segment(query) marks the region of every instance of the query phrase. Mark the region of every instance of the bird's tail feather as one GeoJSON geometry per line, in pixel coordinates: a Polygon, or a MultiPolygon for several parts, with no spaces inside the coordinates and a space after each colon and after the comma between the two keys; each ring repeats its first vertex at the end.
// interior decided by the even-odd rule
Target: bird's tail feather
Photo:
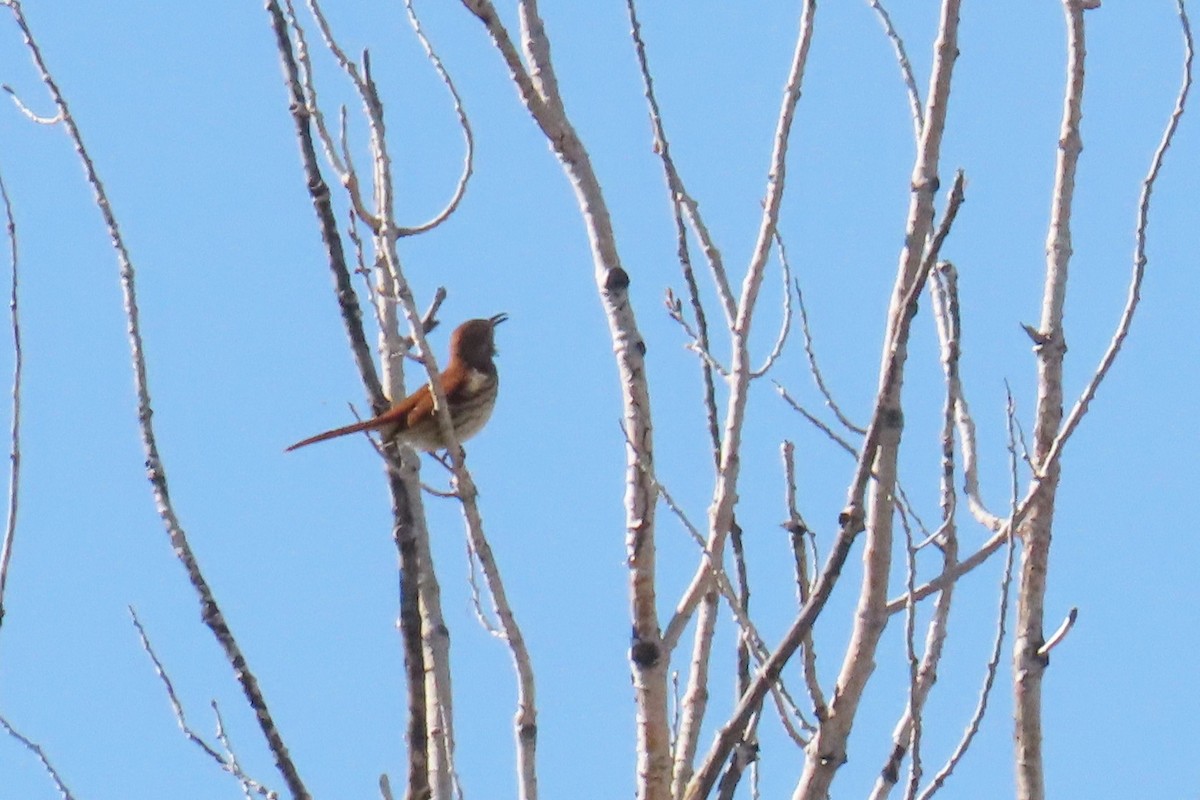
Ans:
{"type": "Polygon", "coordinates": [[[390,414],[386,413],[375,418],[324,432],[302,440],[286,448],[285,452],[290,452],[309,445],[335,438],[359,432],[373,430],[385,427],[390,424],[394,424],[395,420],[390,418],[390,414]]]}

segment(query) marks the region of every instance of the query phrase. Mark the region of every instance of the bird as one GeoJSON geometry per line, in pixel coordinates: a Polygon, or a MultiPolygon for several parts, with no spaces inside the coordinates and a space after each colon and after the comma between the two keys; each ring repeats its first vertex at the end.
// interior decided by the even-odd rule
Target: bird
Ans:
{"type": "MultiPolygon", "coordinates": [[[[458,326],[451,335],[449,362],[440,375],[439,382],[448,403],[455,431],[460,442],[466,441],[482,429],[490,417],[495,405],[499,385],[498,372],[493,358],[497,353],[494,341],[494,328],[509,317],[502,313],[486,319],[471,319],[458,326]]],[[[447,448],[448,444],[442,434],[430,386],[425,384],[381,414],[371,419],[324,432],[302,440],[286,448],[288,452],[320,442],[358,432],[382,429],[384,440],[395,440],[430,453],[447,448]]]]}

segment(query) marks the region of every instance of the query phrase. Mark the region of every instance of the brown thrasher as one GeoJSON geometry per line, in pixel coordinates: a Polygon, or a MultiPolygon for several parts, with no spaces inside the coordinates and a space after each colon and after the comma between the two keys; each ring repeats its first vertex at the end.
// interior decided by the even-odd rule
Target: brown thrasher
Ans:
{"type": "MultiPolygon", "coordinates": [[[[480,431],[491,415],[498,394],[498,374],[493,358],[497,353],[494,342],[494,327],[507,319],[507,315],[502,313],[487,319],[472,319],[459,326],[451,335],[449,362],[440,375],[440,384],[449,406],[454,428],[461,443],[480,431]]],[[[291,445],[287,451],[330,439],[362,431],[382,429],[385,440],[396,439],[417,449],[432,452],[448,447],[441,431],[429,385],[425,384],[412,394],[402,399],[389,410],[369,420],[324,432],[291,445]]]]}

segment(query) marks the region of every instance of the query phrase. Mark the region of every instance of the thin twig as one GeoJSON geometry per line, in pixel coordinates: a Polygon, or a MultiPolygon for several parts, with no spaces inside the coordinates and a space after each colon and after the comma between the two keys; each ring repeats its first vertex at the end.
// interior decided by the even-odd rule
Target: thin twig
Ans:
{"type": "MultiPolygon", "coordinates": [[[[784,463],[785,483],[785,504],[788,515],[788,521],[785,526],[789,533],[795,566],[795,575],[798,599],[801,607],[807,602],[812,590],[812,581],[804,539],[812,534],[797,508],[797,498],[794,444],[785,440],[781,448],[784,463]]],[[[813,638],[810,630],[802,642],[803,651],[802,662],[805,683],[816,719],[822,721],[828,714],[827,702],[820,684],[813,638]]],[[[814,564],[816,556],[814,543],[814,564]]]]}
{"type": "Polygon", "coordinates": [[[916,579],[916,559],[917,553],[912,528],[902,506],[897,505],[897,510],[905,536],[905,583],[908,599],[906,606],[904,633],[905,649],[909,671],[908,702],[909,737],[907,743],[910,759],[909,777],[905,795],[906,800],[912,800],[922,776],[921,743],[923,731],[922,696],[920,677],[921,661],[917,653],[915,640],[916,624],[916,601],[913,595],[916,579]]]}
{"type": "MultiPolygon", "coordinates": [[[[746,562],[744,530],[736,524],[731,531],[730,538],[731,551],[733,556],[737,596],[744,611],[749,616],[751,607],[750,602],[752,596],[746,562]]],[[[751,656],[745,634],[739,632],[735,655],[735,698],[744,691],[749,681],[751,656]]]]}
{"type": "Polygon", "coordinates": [[[671,697],[672,709],[670,731],[670,752],[675,753],[679,739],[681,704],[679,677],[679,672],[676,670],[671,673],[671,697]]]}
{"type": "Polygon", "coordinates": [[[14,363],[11,395],[10,450],[10,470],[6,518],[3,541],[0,547],[0,626],[5,618],[5,591],[16,531],[20,480],[21,450],[20,446],[22,381],[23,371],[23,352],[19,308],[19,268],[17,233],[12,205],[3,178],[0,176],[0,197],[4,206],[10,261],[10,299],[9,306],[13,345],[14,363]]]}
{"type": "Polygon", "coordinates": [[[942,246],[952,229],[958,213],[965,199],[965,173],[960,168],[956,173],[942,218],[927,247],[923,256],[922,271],[928,274],[938,262],[942,246]]]}
{"type": "Polygon", "coordinates": [[[145,630],[133,606],[128,606],[127,609],[143,650],[151,660],[156,674],[162,684],[177,724],[186,737],[219,765],[224,771],[229,771],[229,766],[224,757],[199,736],[188,724],[183,706],[177,695],[172,681],[153,647],[145,630]]]}
{"type": "Polygon", "coordinates": [[[906,90],[914,129],[914,137],[919,142],[924,126],[924,113],[919,92],[903,39],[895,28],[888,12],[879,0],[868,0],[868,3],[876,13],[893,48],[906,90]]]}
{"type": "Polygon", "coordinates": [[[687,345],[687,349],[698,355],[705,366],[718,374],[724,379],[728,379],[730,375],[730,371],[713,356],[710,351],[704,349],[698,344],[698,340],[687,345]]]}
{"type": "Polygon", "coordinates": [[[918,796],[918,800],[929,800],[944,784],[967,751],[979,729],[987,709],[991,691],[996,677],[1006,634],[1006,627],[1015,552],[1013,531],[1016,527],[1015,517],[1018,511],[1018,477],[1016,447],[1014,432],[1015,409],[1012,396],[1009,391],[1006,411],[1008,419],[1010,466],[1010,521],[1008,527],[1006,557],[1000,588],[1000,601],[997,616],[997,629],[990,658],[985,669],[985,676],[976,707],[959,742],[945,764],[936,774],[924,791],[918,796]]]}
{"type": "MultiPolygon", "coordinates": [[[[503,639],[504,634],[499,625],[483,608],[482,596],[477,577],[478,571],[478,557],[471,542],[469,536],[466,541],[466,547],[468,566],[468,584],[470,589],[471,605],[477,620],[483,629],[495,637],[503,639]]],[[[453,493],[440,494],[444,497],[456,497],[453,493]]],[[[429,487],[423,486],[426,492],[434,492],[429,487]]]]}
{"type": "MultiPolygon", "coordinates": [[[[227,732],[218,704],[214,699],[210,704],[214,714],[215,722],[215,734],[225,752],[226,756],[240,782],[245,800],[252,800],[252,795],[256,790],[257,784],[249,779],[242,768],[227,732]]],[[[271,791],[259,792],[270,800],[276,800],[278,793],[271,791]]]]}
{"type": "MultiPolygon", "coordinates": [[[[271,796],[272,792],[243,772],[227,743],[222,722],[218,712],[218,737],[226,746],[227,756],[220,753],[193,730],[186,719],[185,711],[167,671],[158,656],[133,606],[128,606],[128,611],[138,636],[142,648],[152,662],[155,672],[162,684],[177,724],[183,734],[204,753],[216,762],[222,770],[237,779],[244,789],[248,787],[264,798],[271,796]]],[[[213,707],[216,712],[215,702],[213,707]]]]}
{"type": "MultiPolygon", "coordinates": [[[[305,90],[306,108],[312,119],[330,164],[343,180],[351,172],[346,131],[346,118],[344,106],[340,115],[342,156],[341,158],[326,124],[315,83],[315,72],[312,66],[306,33],[296,14],[293,0],[283,0],[283,7],[288,24],[293,33],[295,41],[295,55],[300,81],[305,90]]],[[[327,36],[323,17],[309,9],[321,27],[325,45],[344,68],[345,55],[327,36]]]]}
{"type": "MultiPolygon", "coordinates": [[[[926,542],[937,539],[943,526],[932,532],[917,510],[915,504],[912,502],[902,484],[897,479],[896,488],[896,494],[899,506],[903,507],[910,521],[916,525],[922,536],[922,541],[926,542]]],[[[916,549],[921,549],[924,545],[919,543],[916,549]]]]}
{"type": "MultiPolygon", "coordinates": [[[[74,800],[74,796],[66,785],[60,774],[53,765],[41,746],[18,731],[11,724],[4,716],[0,714],[0,725],[8,734],[36,756],[55,785],[63,800],[74,800]]],[[[9,5],[17,0],[4,0],[2,4],[9,5]]]]}
{"type": "MultiPolygon", "coordinates": [[[[671,202],[676,231],[678,254],[699,330],[697,340],[705,351],[709,349],[706,315],[701,302],[687,245],[687,237],[683,218],[685,212],[708,260],[720,304],[726,315],[727,324],[732,322],[736,306],[720,253],[712,239],[700,213],[698,205],[689,195],[674,162],[654,87],[653,75],[649,66],[645,43],[634,0],[625,0],[630,26],[630,33],[639,67],[654,138],[653,147],[663,167],[671,202]]],[[[717,438],[714,401],[710,423],[712,437],[717,438]]]]}
{"type": "Polygon", "coordinates": [[[798,277],[795,282],[798,309],[800,315],[801,331],[810,372],[828,408],[832,411],[839,422],[848,430],[860,435],[865,435],[865,429],[851,422],[841,409],[840,405],[835,401],[825,381],[818,363],[805,300],[800,282],[798,277]]]}
{"type": "Polygon", "coordinates": [[[859,451],[856,447],[838,434],[828,425],[814,415],[796,401],[781,384],[776,383],[776,391],[785,402],[846,452],[853,457],[857,457],[859,451]]]}
{"type": "Polygon", "coordinates": [[[725,313],[727,325],[733,325],[736,313],[736,304],[724,263],[723,256],[700,212],[699,203],[680,185],[676,195],[686,214],[690,227],[700,243],[711,273],[717,293],[718,301],[725,313]]]}
{"type": "MultiPolygon", "coordinates": [[[[24,102],[17,93],[14,88],[4,83],[1,87],[8,94],[19,111],[24,116],[30,121],[37,124],[51,126],[59,124],[63,121],[63,115],[61,110],[53,116],[47,116],[39,115],[32,111],[24,102]]],[[[12,0],[5,0],[0,4],[11,6],[12,0]]]]}
{"type": "Polygon", "coordinates": [[[777,336],[771,351],[760,368],[751,372],[751,379],[759,379],[768,372],[782,353],[792,327],[793,307],[791,292],[792,272],[782,236],[776,227],[774,237],[781,268],[782,288],[783,315],[777,336]]]}
{"type": "MultiPolygon", "coordinates": [[[[466,522],[468,546],[478,562],[492,603],[492,608],[498,627],[489,630],[507,644],[517,681],[517,710],[514,720],[514,729],[518,758],[518,796],[523,800],[538,800],[538,782],[536,758],[538,738],[535,678],[531,656],[507,595],[499,568],[484,529],[481,516],[475,501],[477,493],[465,466],[458,462],[455,467],[452,485],[459,496],[466,522]]],[[[457,787],[457,774],[454,778],[457,787]]]]}
{"type": "MultiPolygon", "coordinates": [[[[354,255],[354,274],[360,277],[369,306],[372,310],[377,327],[382,328],[384,324],[374,283],[372,281],[372,269],[366,265],[365,245],[358,228],[361,223],[359,214],[352,207],[345,211],[347,217],[346,236],[350,241],[354,255]]],[[[342,110],[343,130],[343,138],[346,114],[344,106],[342,110]]]]}

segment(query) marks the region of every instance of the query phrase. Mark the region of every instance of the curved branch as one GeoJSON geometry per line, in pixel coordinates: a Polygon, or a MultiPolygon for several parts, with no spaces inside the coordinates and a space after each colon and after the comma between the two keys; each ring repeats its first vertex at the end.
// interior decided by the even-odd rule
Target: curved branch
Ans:
{"type": "Polygon", "coordinates": [[[398,228],[397,236],[412,236],[432,230],[447,220],[457,209],[465,195],[466,189],[473,172],[475,145],[472,129],[460,95],[452,79],[425,32],[415,11],[413,0],[404,0],[406,10],[410,25],[421,44],[428,59],[450,94],[453,101],[454,109],[464,136],[465,149],[463,169],[451,199],[443,209],[431,219],[416,226],[398,228]]]}
{"type": "Polygon", "coordinates": [[[783,315],[775,342],[772,348],[761,367],[752,371],[750,375],[751,379],[757,379],[762,377],[770,370],[782,353],[792,327],[793,307],[791,292],[791,269],[782,237],[776,228],[774,235],[781,269],[783,304],[783,315]]]}

